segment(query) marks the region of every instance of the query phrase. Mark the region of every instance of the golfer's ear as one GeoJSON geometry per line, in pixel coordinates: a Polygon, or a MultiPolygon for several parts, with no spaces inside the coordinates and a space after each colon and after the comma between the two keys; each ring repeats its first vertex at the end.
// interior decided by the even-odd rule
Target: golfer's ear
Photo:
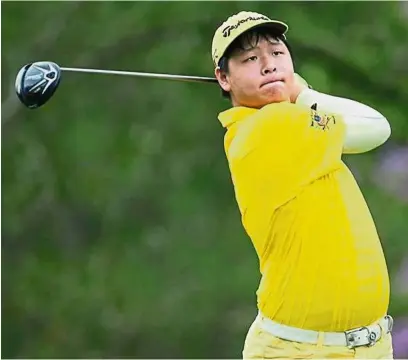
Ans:
{"type": "Polygon", "coordinates": [[[220,67],[216,67],[215,70],[215,75],[219,83],[219,84],[223,90],[229,92],[231,89],[230,83],[229,83],[227,75],[225,72],[221,71],[220,67]]]}

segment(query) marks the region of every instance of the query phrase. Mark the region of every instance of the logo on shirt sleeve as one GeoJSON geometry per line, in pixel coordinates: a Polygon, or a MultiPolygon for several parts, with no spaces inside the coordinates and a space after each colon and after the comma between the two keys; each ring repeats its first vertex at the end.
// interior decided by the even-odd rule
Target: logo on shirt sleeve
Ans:
{"type": "Polygon", "coordinates": [[[323,130],[329,130],[331,125],[333,125],[337,122],[335,116],[321,113],[317,113],[317,104],[313,104],[311,108],[311,127],[312,127],[323,130]]]}

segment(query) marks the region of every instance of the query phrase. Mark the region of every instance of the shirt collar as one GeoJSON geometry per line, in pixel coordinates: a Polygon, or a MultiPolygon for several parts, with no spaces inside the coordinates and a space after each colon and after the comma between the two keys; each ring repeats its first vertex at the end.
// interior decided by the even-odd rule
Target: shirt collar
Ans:
{"type": "Polygon", "coordinates": [[[228,128],[231,125],[238,121],[242,120],[246,117],[254,113],[259,110],[252,108],[251,108],[239,106],[238,107],[234,107],[222,112],[218,115],[218,118],[224,128],[228,128]]]}

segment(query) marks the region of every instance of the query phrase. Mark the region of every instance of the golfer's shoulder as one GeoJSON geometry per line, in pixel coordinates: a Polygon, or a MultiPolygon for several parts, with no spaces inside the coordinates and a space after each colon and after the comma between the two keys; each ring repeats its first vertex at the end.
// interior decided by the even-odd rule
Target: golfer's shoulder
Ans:
{"type": "Polygon", "coordinates": [[[229,143],[228,152],[230,156],[240,158],[257,150],[263,151],[266,145],[271,146],[280,143],[289,136],[293,136],[292,126],[288,122],[289,118],[297,119],[305,110],[300,106],[288,103],[277,103],[268,105],[258,110],[248,114],[237,123],[233,138],[229,143]]]}
{"type": "Polygon", "coordinates": [[[282,102],[278,103],[274,103],[267,105],[260,109],[257,115],[266,122],[271,119],[276,120],[288,120],[293,119],[297,117],[301,117],[310,114],[310,109],[303,105],[295,104],[288,102],[282,102]]]}
{"type": "Polygon", "coordinates": [[[290,128],[294,125],[299,124],[299,119],[309,119],[311,111],[310,109],[302,105],[294,104],[287,102],[283,102],[279,103],[275,103],[267,105],[257,111],[246,118],[248,119],[242,123],[241,131],[248,135],[252,132],[259,133],[267,133],[271,131],[275,132],[278,131],[280,132],[290,128]]]}

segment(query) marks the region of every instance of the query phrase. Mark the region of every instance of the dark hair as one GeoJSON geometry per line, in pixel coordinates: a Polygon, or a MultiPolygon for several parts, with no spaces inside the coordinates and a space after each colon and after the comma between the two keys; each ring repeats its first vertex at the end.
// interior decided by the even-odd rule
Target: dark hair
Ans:
{"type": "MultiPolygon", "coordinates": [[[[228,65],[229,59],[234,52],[238,50],[244,50],[250,47],[254,47],[258,44],[260,40],[268,40],[272,38],[279,40],[285,44],[289,52],[293,59],[292,49],[283,35],[277,35],[271,28],[263,26],[265,27],[258,27],[248,31],[241,35],[231,43],[231,44],[227,49],[224,54],[220,59],[218,63],[221,72],[228,73],[229,71],[229,67],[228,65]]],[[[222,96],[226,98],[231,99],[230,93],[226,91],[221,88],[222,96]]]]}

